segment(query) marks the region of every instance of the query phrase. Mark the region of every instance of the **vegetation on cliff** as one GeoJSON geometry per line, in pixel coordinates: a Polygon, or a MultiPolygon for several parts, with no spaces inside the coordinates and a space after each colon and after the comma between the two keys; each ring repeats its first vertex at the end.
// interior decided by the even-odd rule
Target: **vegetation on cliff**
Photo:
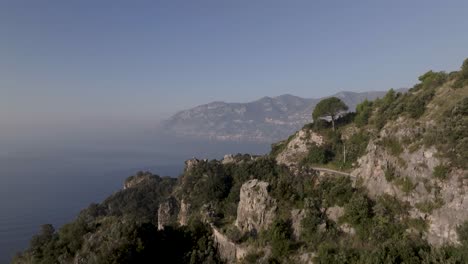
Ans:
{"type": "Polygon", "coordinates": [[[40,233],[32,238],[30,247],[14,259],[14,263],[175,263],[217,263],[238,261],[245,263],[302,263],[312,260],[316,263],[468,263],[468,223],[462,214],[448,234],[459,241],[434,245],[429,239],[434,212],[464,193],[459,190],[466,190],[466,174],[468,151],[468,59],[459,72],[450,73],[430,71],[419,77],[419,82],[405,94],[390,90],[383,98],[358,104],[355,113],[339,113],[347,107],[337,103],[334,112],[317,109],[316,117],[332,116],[331,120],[318,119],[287,140],[274,145],[271,154],[259,157],[240,154],[224,160],[190,160],[183,174],[177,180],[141,172],[126,181],[125,188],[98,204],[93,204],[81,212],[74,222],[65,225],[57,231],[50,225],[44,225],[40,233]],[[349,172],[360,167],[363,156],[377,154],[377,159],[367,157],[371,166],[357,171],[381,171],[377,185],[370,185],[357,175],[343,176],[317,171],[315,167],[326,167],[349,172]],[[173,202],[170,207],[181,203],[178,217],[165,217],[171,221],[161,224],[158,213],[161,203],[169,199],[173,202]],[[295,152],[298,148],[305,152],[292,164],[278,163],[278,157],[285,151],[295,152]],[[228,256],[221,254],[219,241],[213,238],[215,229],[233,249],[228,256]],[[239,220],[240,212],[253,209],[264,210],[258,214],[242,214],[244,219],[239,220]],[[272,219],[255,219],[259,217],[269,217],[273,211],[272,219]],[[238,208],[241,203],[253,208],[238,208]],[[376,191],[368,186],[380,187],[376,191]],[[240,228],[239,221],[246,224],[240,228]]]}

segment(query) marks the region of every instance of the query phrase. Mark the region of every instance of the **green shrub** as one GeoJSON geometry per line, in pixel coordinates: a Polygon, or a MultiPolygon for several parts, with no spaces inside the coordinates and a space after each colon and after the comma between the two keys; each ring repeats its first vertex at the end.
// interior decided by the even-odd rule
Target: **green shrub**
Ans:
{"type": "Polygon", "coordinates": [[[310,146],[310,148],[307,155],[301,162],[303,164],[325,164],[332,160],[333,156],[333,152],[326,146],[318,146],[314,144],[310,146]]]}
{"type": "Polygon", "coordinates": [[[350,200],[344,207],[344,211],[343,220],[351,224],[359,229],[364,231],[367,227],[372,216],[372,204],[370,200],[365,196],[359,193],[355,193],[350,200]]]}
{"type": "Polygon", "coordinates": [[[289,136],[287,140],[284,140],[277,143],[272,144],[271,147],[270,155],[273,157],[275,157],[283,151],[284,151],[289,143],[294,138],[296,134],[292,134],[294,135],[289,136]]]}
{"type": "Polygon", "coordinates": [[[445,165],[439,165],[435,167],[434,166],[433,176],[438,179],[441,180],[446,180],[448,177],[450,170],[450,168],[445,165]]]}
{"type": "Polygon", "coordinates": [[[354,119],[354,121],[358,127],[361,127],[368,124],[370,118],[373,110],[373,103],[370,101],[366,100],[356,106],[356,115],[354,119]]]}
{"type": "Polygon", "coordinates": [[[319,246],[317,253],[317,255],[314,260],[314,263],[323,264],[332,264],[353,263],[359,263],[359,251],[351,249],[348,249],[344,247],[340,247],[337,245],[329,243],[324,243],[319,246]]]}
{"type": "Polygon", "coordinates": [[[447,73],[443,72],[444,71],[438,72],[433,72],[432,70],[427,72],[418,78],[421,83],[417,86],[415,90],[422,89],[428,89],[435,88],[440,86],[446,81],[448,76],[447,73]]]}
{"type": "Polygon", "coordinates": [[[322,240],[323,236],[318,230],[318,226],[324,222],[324,218],[319,208],[311,207],[307,209],[306,214],[301,223],[302,231],[301,235],[301,239],[306,242],[310,245],[314,247],[316,245],[322,240]]]}
{"type": "Polygon", "coordinates": [[[415,207],[421,211],[421,212],[430,214],[434,211],[433,210],[440,208],[442,205],[443,207],[443,200],[439,199],[436,199],[436,201],[427,200],[415,204],[415,207]]]}
{"type": "Polygon", "coordinates": [[[426,232],[429,226],[427,221],[425,219],[419,218],[410,218],[406,221],[408,226],[408,227],[412,228],[420,232],[426,232]]]}
{"type": "Polygon", "coordinates": [[[290,240],[292,235],[292,231],[290,222],[281,220],[275,220],[270,229],[269,230],[268,234],[272,248],[272,255],[276,258],[280,258],[286,256],[289,252],[291,244],[290,240]]]}
{"type": "Polygon", "coordinates": [[[259,263],[260,258],[264,256],[264,253],[262,252],[250,252],[243,258],[243,262],[241,263],[248,264],[252,264],[259,263]]]}
{"type": "Polygon", "coordinates": [[[392,182],[397,176],[396,171],[394,166],[390,165],[388,165],[386,169],[384,171],[385,178],[388,182],[392,182]]]}
{"type": "Polygon", "coordinates": [[[406,194],[409,194],[416,186],[409,177],[402,177],[398,178],[394,181],[395,183],[400,189],[402,191],[406,194]]]}
{"type": "Polygon", "coordinates": [[[376,216],[391,218],[394,220],[396,220],[403,216],[407,215],[410,208],[409,203],[401,201],[397,198],[388,194],[383,194],[378,197],[374,206],[373,211],[376,216]]]}
{"type": "Polygon", "coordinates": [[[468,221],[465,221],[464,223],[457,227],[457,232],[459,241],[464,244],[467,245],[468,245],[468,221]]]}
{"type": "Polygon", "coordinates": [[[346,164],[343,164],[347,167],[351,167],[353,163],[355,163],[361,156],[365,154],[370,138],[370,135],[365,132],[361,131],[359,132],[354,134],[346,141],[344,143],[346,147],[346,164]]]}
{"type": "Polygon", "coordinates": [[[338,177],[330,177],[325,179],[319,184],[318,188],[322,195],[323,206],[328,207],[336,205],[340,206],[344,206],[345,204],[349,202],[353,195],[354,191],[350,177],[344,176],[338,177]]]}
{"type": "Polygon", "coordinates": [[[391,154],[395,156],[399,156],[403,151],[403,149],[398,139],[390,136],[388,137],[383,138],[381,142],[382,144],[390,153],[391,154]]]}
{"type": "Polygon", "coordinates": [[[468,146],[468,98],[466,97],[457,102],[451,109],[446,110],[443,114],[444,117],[437,127],[431,127],[431,129],[426,132],[424,139],[424,143],[426,147],[435,146],[440,154],[445,158],[449,159],[451,167],[467,168],[468,146]]]}
{"type": "Polygon", "coordinates": [[[461,70],[455,75],[457,75],[456,78],[457,78],[453,85],[454,88],[461,88],[467,85],[468,85],[468,58],[466,59],[465,59],[462,65],[461,70]]]}
{"type": "Polygon", "coordinates": [[[413,96],[412,98],[407,100],[405,107],[405,112],[407,112],[411,118],[412,118],[416,119],[420,117],[424,114],[426,105],[431,101],[435,94],[435,90],[434,88],[430,88],[419,92],[418,96],[413,96]]]}

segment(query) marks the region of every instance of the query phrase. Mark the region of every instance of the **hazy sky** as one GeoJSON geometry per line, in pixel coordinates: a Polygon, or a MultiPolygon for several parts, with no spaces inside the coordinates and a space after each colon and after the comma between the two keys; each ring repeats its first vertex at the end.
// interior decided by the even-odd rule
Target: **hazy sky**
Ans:
{"type": "Polygon", "coordinates": [[[127,125],[123,120],[150,123],[175,111],[216,100],[229,101],[250,101],[266,95],[272,96],[288,93],[306,97],[319,97],[343,90],[359,91],[406,87],[414,84],[418,75],[428,70],[457,70],[468,53],[468,1],[384,1],[311,1],[256,1],[252,0],[238,1],[173,1],[84,1],[51,1],[1,0],[0,6],[0,129],[14,134],[21,130],[33,130],[36,125],[46,131],[55,125],[69,125],[71,130],[85,123],[127,125]]]}

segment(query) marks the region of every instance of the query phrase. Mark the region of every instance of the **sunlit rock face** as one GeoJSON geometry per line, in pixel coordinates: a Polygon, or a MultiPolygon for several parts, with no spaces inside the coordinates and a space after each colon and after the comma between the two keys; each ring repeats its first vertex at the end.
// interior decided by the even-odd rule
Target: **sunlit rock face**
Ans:
{"type": "Polygon", "coordinates": [[[236,225],[241,231],[246,232],[255,233],[268,228],[272,223],[274,219],[277,206],[277,201],[270,197],[268,190],[269,183],[254,179],[243,184],[240,191],[240,200],[238,205],[236,225]]]}
{"type": "Polygon", "coordinates": [[[167,226],[174,224],[179,212],[179,205],[177,201],[174,197],[171,197],[167,199],[167,200],[160,204],[158,211],[157,219],[158,225],[158,230],[162,230],[167,226]]]}

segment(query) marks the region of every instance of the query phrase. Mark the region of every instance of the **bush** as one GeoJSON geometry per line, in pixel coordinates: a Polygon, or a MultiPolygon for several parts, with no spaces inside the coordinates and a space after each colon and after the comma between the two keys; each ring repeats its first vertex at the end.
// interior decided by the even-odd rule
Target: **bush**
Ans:
{"type": "Polygon", "coordinates": [[[304,218],[301,223],[302,231],[301,235],[301,239],[309,244],[309,245],[314,246],[320,242],[322,238],[322,234],[318,230],[318,226],[324,222],[323,216],[318,208],[311,207],[307,209],[306,214],[304,218]]]}
{"type": "Polygon", "coordinates": [[[311,146],[307,155],[301,162],[303,164],[325,164],[332,160],[333,157],[333,153],[328,146],[318,146],[314,144],[311,146]]]}
{"type": "Polygon", "coordinates": [[[427,147],[431,146],[435,146],[442,156],[450,160],[450,165],[453,167],[458,167],[463,169],[467,168],[468,163],[466,157],[468,157],[468,98],[466,97],[457,102],[451,109],[446,110],[443,114],[444,118],[437,127],[432,127],[425,135],[424,142],[427,147]]]}
{"type": "Polygon", "coordinates": [[[409,194],[416,186],[409,177],[400,177],[395,180],[395,183],[400,189],[402,191],[406,194],[409,194]]]}
{"type": "Polygon", "coordinates": [[[468,245],[468,221],[465,221],[464,223],[457,227],[457,232],[459,241],[464,244],[467,245],[468,245]]]}
{"type": "Polygon", "coordinates": [[[396,171],[394,166],[390,165],[388,165],[386,169],[384,171],[385,178],[388,182],[392,182],[397,176],[396,171]]]}
{"type": "Polygon", "coordinates": [[[344,207],[345,211],[344,216],[343,214],[343,219],[354,226],[366,226],[369,220],[372,216],[372,203],[368,198],[361,194],[355,193],[350,200],[344,207]]]}
{"type": "Polygon", "coordinates": [[[370,118],[373,110],[373,103],[370,101],[366,100],[356,106],[356,114],[354,120],[354,121],[358,127],[361,127],[368,124],[370,118]]]}
{"type": "Polygon", "coordinates": [[[276,258],[280,258],[285,256],[289,253],[290,247],[290,241],[292,233],[291,225],[289,221],[275,220],[271,227],[269,231],[269,235],[270,241],[272,248],[272,255],[276,258]]]}
{"type": "Polygon", "coordinates": [[[354,134],[345,142],[344,143],[346,146],[346,163],[345,165],[350,168],[352,164],[358,160],[358,158],[365,154],[366,149],[368,145],[370,138],[369,134],[365,132],[361,131],[359,132],[354,134]]]}
{"type": "Polygon", "coordinates": [[[431,214],[433,210],[440,208],[443,204],[443,200],[439,199],[434,202],[429,200],[428,200],[421,202],[415,204],[415,207],[421,211],[421,212],[431,214]]]}
{"type": "Polygon", "coordinates": [[[440,86],[446,81],[448,76],[447,73],[443,72],[444,71],[438,72],[433,72],[432,70],[427,72],[418,78],[421,83],[419,85],[418,84],[414,90],[423,89],[428,89],[435,88],[440,86]]]}
{"type": "Polygon", "coordinates": [[[350,177],[341,176],[339,177],[332,177],[324,179],[319,185],[318,188],[322,195],[323,205],[324,207],[328,207],[336,205],[340,206],[344,206],[345,204],[349,202],[353,195],[354,191],[350,177]]]}
{"type": "Polygon", "coordinates": [[[403,151],[403,149],[398,139],[390,136],[388,137],[383,138],[381,142],[384,147],[394,156],[399,156],[403,151]]]}
{"type": "Polygon", "coordinates": [[[448,177],[450,170],[450,168],[445,165],[439,165],[435,167],[434,166],[433,176],[438,179],[441,180],[446,180],[448,177]]]}
{"type": "Polygon", "coordinates": [[[391,219],[396,220],[403,216],[407,215],[410,208],[409,203],[401,201],[397,198],[388,194],[383,194],[377,198],[376,203],[373,208],[373,211],[376,216],[391,218],[391,219]]]}
{"type": "Polygon", "coordinates": [[[275,157],[281,153],[281,152],[285,150],[290,141],[295,137],[295,134],[289,136],[287,140],[284,140],[277,143],[272,144],[271,147],[270,155],[273,157],[275,157]]]}
{"type": "Polygon", "coordinates": [[[453,85],[454,88],[461,88],[467,85],[468,85],[468,58],[466,59],[465,59],[462,65],[461,69],[457,74],[457,78],[453,85]]]}

